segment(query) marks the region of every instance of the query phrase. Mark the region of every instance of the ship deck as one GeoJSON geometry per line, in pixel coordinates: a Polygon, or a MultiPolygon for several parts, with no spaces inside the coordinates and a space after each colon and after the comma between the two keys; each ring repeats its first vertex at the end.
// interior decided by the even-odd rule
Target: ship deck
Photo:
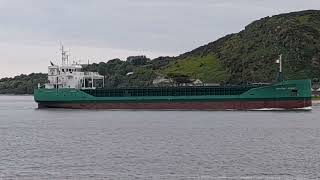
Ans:
{"type": "Polygon", "coordinates": [[[131,88],[109,89],[88,89],[80,90],[86,93],[96,97],[125,97],[158,96],[212,96],[235,95],[239,95],[244,93],[251,89],[258,87],[263,87],[261,86],[186,86],[184,87],[157,87],[135,88],[131,88]]]}

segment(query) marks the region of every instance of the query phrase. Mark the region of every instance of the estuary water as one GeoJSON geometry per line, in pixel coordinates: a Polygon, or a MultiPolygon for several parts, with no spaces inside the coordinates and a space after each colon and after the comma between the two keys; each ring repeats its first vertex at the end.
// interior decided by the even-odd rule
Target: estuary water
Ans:
{"type": "Polygon", "coordinates": [[[126,111],[64,110],[38,110],[31,96],[0,96],[0,179],[126,179],[250,179],[320,179],[320,106],[314,106],[312,112],[280,112],[258,111],[251,112],[227,111],[126,111]]]}

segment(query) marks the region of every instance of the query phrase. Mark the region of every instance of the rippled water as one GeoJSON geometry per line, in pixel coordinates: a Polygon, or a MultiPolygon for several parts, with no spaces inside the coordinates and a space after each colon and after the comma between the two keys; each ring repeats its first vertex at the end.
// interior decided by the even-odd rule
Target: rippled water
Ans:
{"type": "Polygon", "coordinates": [[[320,107],[315,107],[312,112],[198,112],[162,111],[158,112],[146,111],[97,111],[75,110],[37,110],[31,96],[0,96],[0,179],[242,179],[320,179],[320,107]]]}

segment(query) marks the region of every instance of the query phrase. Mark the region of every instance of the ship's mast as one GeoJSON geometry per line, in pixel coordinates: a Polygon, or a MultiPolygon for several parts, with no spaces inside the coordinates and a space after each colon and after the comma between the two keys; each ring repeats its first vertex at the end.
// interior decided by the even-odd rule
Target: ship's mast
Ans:
{"type": "Polygon", "coordinates": [[[279,72],[282,73],[282,53],[279,58],[279,72]]]}
{"type": "Polygon", "coordinates": [[[60,48],[61,52],[62,66],[67,66],[68,64],[68,58],[67,51],[64,50],[64,46],[62,44],[61,46],[61,50],[60,48]]]}
{"type": "Polygon", "coordinates": [[[282,82],[283,80],[283,70],[282,57],[282,53],[279,57],[279,60],[278,58],[277,62],[279,65],[278,82],[282,82]]]}

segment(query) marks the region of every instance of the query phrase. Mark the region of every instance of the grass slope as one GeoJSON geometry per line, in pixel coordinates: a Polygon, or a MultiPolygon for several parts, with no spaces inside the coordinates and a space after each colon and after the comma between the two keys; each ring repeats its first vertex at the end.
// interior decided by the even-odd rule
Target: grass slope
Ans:
{"type": "Polygon", "coordinates": [[[174,61],[169,64],[166,68],[160,72],[166,75],[172,74],[185,75],[186,75],[194,79],[199,79],[205,82],[222,82],[226,80],[226,72],[223,67],[223,66],[214,55],[207,55],[207,56],[201,57],[200,56],[188,57],[181,61],[181,60],[174,61]]]}

